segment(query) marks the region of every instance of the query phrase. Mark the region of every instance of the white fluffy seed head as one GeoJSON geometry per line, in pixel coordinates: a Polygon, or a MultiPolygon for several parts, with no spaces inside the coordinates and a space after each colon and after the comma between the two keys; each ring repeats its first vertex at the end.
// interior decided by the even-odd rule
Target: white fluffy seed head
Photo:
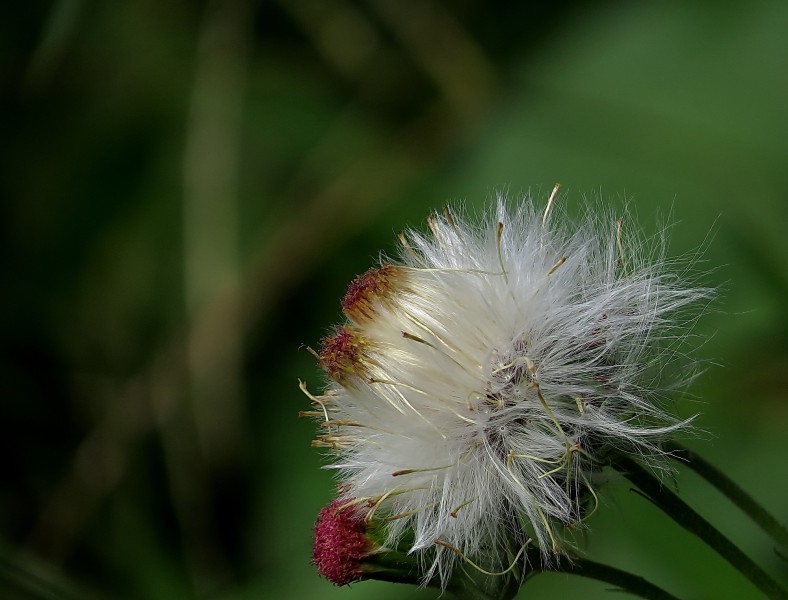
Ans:
{"type": "Polygon", "coordinates": [[[365,505],[372,516],[389,520],[389,543],[396,544],[406,532],[413,532],[412,550],[425,556],[425,580],[438,575],[445,585],[460,555],[499,571],[518,547],[533,537],[548,560],[566,549],[564,530],[580,523],[596,501],[594,486],[607,454],[611,449],[657,459],[661,440],[690,424],[664,410],[665,393],[687,380],[682,342],[687,338],[693,313],[685,309],[711,296],[710,290],[691,286],[666,270],[663,238],[648,242],[632,232],[630,222],[589,211],[580,224],[537,211],[529,197],[512,209],[500,198],[495,215],[476,227],[447,212],[429,219],[430,236],[411,231],[403,236],[402,259],[359,276],[350,286],[342,306],[349,321],[324,341],[318,358],[332,380],[322,396],[312,396],[321,431],[314,445],[331,448],[346,500],[365,505]]]}

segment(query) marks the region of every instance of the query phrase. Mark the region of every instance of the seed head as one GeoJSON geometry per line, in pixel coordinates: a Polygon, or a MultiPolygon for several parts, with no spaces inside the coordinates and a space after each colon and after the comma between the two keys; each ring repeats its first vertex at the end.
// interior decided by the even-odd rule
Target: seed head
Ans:
{"type": "Polygon", "coordinates": [[[566,530],[578,525],[595,506],[599,473],[610,451],[633,453],[652,462],[659,460],[661,441],[690,425],[665,409],[666,394],[688,381],[684,346],[695,314],[684,310],[711,294],[668,272],[663,239],[643,240],[619,219],[590,212],[575,224],[548,211],[540,215],[529,198],[512,210],[500,199],[494,216],[476,227],[448,213],[429,218],[430,236],[411,231],[404,235],[401,261],[367,271],[351,283],[341,305],[349,321],[324,340],[318,358],[331,379],[323,395],[311,397],[322,428],[315,445],[331,448],[347,499],[357,498],[388,523],[388,545],[412,538],[411,551],[423,555],[425,580],[438,576],[445,585],[460,555],[498,571],[505,566],[512,551],[532,539],[548,561],[566,550],[566,530]]]}

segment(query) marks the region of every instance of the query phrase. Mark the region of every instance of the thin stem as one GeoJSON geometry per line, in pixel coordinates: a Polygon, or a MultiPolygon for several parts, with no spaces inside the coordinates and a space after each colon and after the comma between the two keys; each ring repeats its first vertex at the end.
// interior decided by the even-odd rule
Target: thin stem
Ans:
{"type": "Polygon", "coordinates": [[[674,493],[662,485],[661,481],[635,461],[625,456],[620,456],[613,466],[618,470],[643,492],[644,496],[681,526],[698,537],[717,552],[748,579],[771,600],[788,600],[788,593],[778,583],[725,536],[674,493]]]}
{"type": "Polygon", "coordinates": [[[679,459],[729,499],[752,519],[757,525],[775,541],[783,547],[788,549],[788,530],[737,484],[721,471],[693,451],[677,443],[671,443],[665,448],[673,458],[679,459]]]}
{"type": "MultiPolygon", "coordinates": [[[[530,566],[525,580],[541,573],[560,572],[598,580],[614,585],[621,590],[647,600],[678,600],[678,598],[642,577],[611,566],[578,557],[548,565],[544,564],[540,550],[534,546],[526,550],[527,557],[526,562],[530,566]]],[[[519,575],[497,578],[484,576],[470,569],[464,568],[461,583],[449,588],[460,600],[510,600],[516,596],[523,582],[519,575]]]]}
{"type": "Polygon", "coordinates": [[[557,572],[562,572],[598,580],[615,585],[623,590],[648,600],[678,600],[677,597],[657,586],[640,576],[606,565],[585,559],[573,558],[571,562],[565,561],[550,569],[557,572]]]}

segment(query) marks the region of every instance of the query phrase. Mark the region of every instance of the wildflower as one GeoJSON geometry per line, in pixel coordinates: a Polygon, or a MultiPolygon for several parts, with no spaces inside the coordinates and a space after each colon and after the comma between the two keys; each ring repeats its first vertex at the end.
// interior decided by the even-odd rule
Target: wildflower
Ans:
{"type": "Polygon", "coordinates": [[[492,570],[504,570],[515,554],[533,539],[548,563],[571,545],[567,532],[595,508],[598,475],[611,451],[629,453],[657,461],[664,438],[690,425],[664,409],[665,392],[687,380],[680,369],[690,316],[683,309],[709,295],[708,290],[691,287],[667,272],[662,244],[647,244],[619,220],[589,213],[576,225],[550,211],[558,185],[541,215],[528,198],[512,209],[500,198],[495,216],[477,227],[448,212],[428,219],[431,236],[412,231],[402,235],[402,259],[371,269],[351,282],[341,306],[348,321],[323,340],[317,358],[331,380],[321,396],[309,395],[322,431],[313,444],[333,450],[346,498],[362,503],[387,523],[387,544],[409,540],[410,552],[422,555],[424,582],[437,576],[445,587],[459,557],[492,570]]]}

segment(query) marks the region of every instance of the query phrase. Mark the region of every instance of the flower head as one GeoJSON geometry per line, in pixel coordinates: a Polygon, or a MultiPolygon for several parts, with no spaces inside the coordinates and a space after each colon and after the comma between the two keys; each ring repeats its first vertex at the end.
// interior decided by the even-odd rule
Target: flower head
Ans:
{"type": "Polygon", "coordinates": [[[335,463],[349,498],[365,499],[371,510],[386,519],[391,544],[412,534],[411,552],[425,551],[425,580],[437,575],[446,583],[460,554],[494,568],[505,567],[509,553],[533,538],[547,559],[565,550],[564,528],[578,524],[595,501],[594,485],[607,452],[614,450],[658,458],[663,437],[689,425],[664,409],[664,392],[680,383],[680,343],[688,335],[686,306],[709,296],[708,290],[691,287],[667,272],[662,245],[648,247],[619,220],[590,213],[577,224],[553,217],[548,208],[540,215],[528,198],[512,210],[500,199],[495,217],[476,227],[448,213],[428,219],[431,234],[404,233],[402,259],[368,271],[352,282],[341,305],[348,321],[323,341],[317,358],[332,380],[323,395],[313,397],[322,432],[315,445],[335,449],[335,463]]]}
{"type": "Polygon", "coordinates": [[[366,527],[363,518],[354,504],[349,504],[340,500],[335,500],[319,512],[314,531],[313,562],[321,575],[336,585],[343,585],[362,579],[364,573],[361,561],[372,553],[372,543],[366,536],[366,527]]]}

